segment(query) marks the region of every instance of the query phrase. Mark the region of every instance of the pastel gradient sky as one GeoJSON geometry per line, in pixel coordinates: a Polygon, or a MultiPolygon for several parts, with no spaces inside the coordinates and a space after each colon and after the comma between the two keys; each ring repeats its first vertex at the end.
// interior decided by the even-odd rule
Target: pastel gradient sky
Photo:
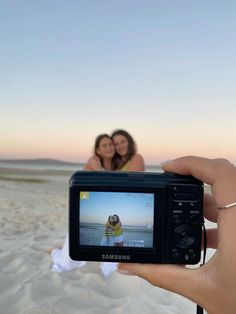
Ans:
{"type": "Polygon", "coordinates": [[[154,194],[150,193],[133,193],[119,192],[121,193],[113,192],[88,192],[88,199],[80,199],[80,221],[83,223],[98,223],[105,224],[107,221],[109,216],[116,214],[120,219],[123,225],[142,226],[146,226],[148,222],[153,227],[154,209],[154,194]]]}
{"type": "Polygon", "coordinates": [[[95,138],[99,133],[110,132],[117,128],[123,128],[129,131],[136,140],[139,152],[144,156],[146,163],[155,163],[182,155],[191,154],[209,157],[225,157],[236,163],[236,21],[235,17],[236,1],[215,1],[115,0],[67,0],[13,1],[1,0],[0,6],[0,158],[53,158],[74,161],[84,161],[91,155],[95,138]]]}

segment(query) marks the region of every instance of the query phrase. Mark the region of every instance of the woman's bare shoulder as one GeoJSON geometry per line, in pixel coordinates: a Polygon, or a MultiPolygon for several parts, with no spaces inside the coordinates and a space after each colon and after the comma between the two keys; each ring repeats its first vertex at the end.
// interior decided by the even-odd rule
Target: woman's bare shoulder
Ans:
{"type": "Polygon", "coordinates": [[[141,154],[135,153],[137,154],[134,154],[132,158],[131,159],[131,160],[135,160],[144,161],[144,160],[141,154]]]}
{"type": "Polygon", "coordinates": [[[137,153],[131,158],[131,159],[129,163],[129,169],[127,170],[132,171],[144,171],[145,169],[144,159],[143,159],[142,155],[141,155],[137,153]]]}
{"type": "Polygon", "coordinates": [[[95,155],[91,156],[88,160],[88,162],[96,162],[94,161],[99,162],[100,162],[100,159],[95,155]]]}
{"type": "Polygon", "coordinates": [[[98,170],[102,168],[102,166],[99,158],[95,155],[91,157],[90,157],[86,164],[85,163],[84,170],[98,170]]]}

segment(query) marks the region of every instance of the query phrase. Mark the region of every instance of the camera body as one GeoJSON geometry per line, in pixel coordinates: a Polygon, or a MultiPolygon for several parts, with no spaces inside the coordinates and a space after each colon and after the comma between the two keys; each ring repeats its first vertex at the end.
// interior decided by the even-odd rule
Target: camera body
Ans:
{"type": "Polygon", "coordinates": [[[137,172],[77,171],[70,179],[69,200],[69,254],[72,260],[119,262],[171,264],[196,264],[200,261],[203,214],[203,186],[202,182],[190,176],[182,176],[171,173],[137,172]]]}

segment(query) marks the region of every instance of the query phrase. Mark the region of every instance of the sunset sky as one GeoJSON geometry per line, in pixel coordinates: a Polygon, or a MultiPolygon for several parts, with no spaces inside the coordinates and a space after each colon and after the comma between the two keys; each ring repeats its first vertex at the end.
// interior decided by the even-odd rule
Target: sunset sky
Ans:
{"type": "Polygon", "coordinates": [[[95,137],[100,133],[111,133],[114,129],[123,128],[132,134],[145,161],[152,164],[186,154],[214,157],[225,157],[236,163],[236,21],[235,17],[236,1],[215,1],[115,0],[73,0],[12,1],[2,0],[0,9],[0,158],[52,158],[73,161],[84,161],[91,155],[95,137]]]}

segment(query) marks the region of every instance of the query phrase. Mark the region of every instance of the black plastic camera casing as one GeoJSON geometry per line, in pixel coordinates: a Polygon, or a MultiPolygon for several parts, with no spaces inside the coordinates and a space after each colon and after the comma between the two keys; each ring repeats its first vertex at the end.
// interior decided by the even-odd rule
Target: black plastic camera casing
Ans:
{"type": "Polygon", "coordinates": [[[78,171],[70,178],[69,199],[69,254],[72,260],[93,261],[143,263],[176,264],[197,264],[201,257],[201,247],[203,212],[203,183],[190,176],[183,176],[170,173],[140,172],[116,172],[94,171],[78,171]],[[101,245],[101,240],[104,235],[104,229],[108,216],[118,213],[121,220],[124,240],[122,246],[112,245],[101,245]]]}

